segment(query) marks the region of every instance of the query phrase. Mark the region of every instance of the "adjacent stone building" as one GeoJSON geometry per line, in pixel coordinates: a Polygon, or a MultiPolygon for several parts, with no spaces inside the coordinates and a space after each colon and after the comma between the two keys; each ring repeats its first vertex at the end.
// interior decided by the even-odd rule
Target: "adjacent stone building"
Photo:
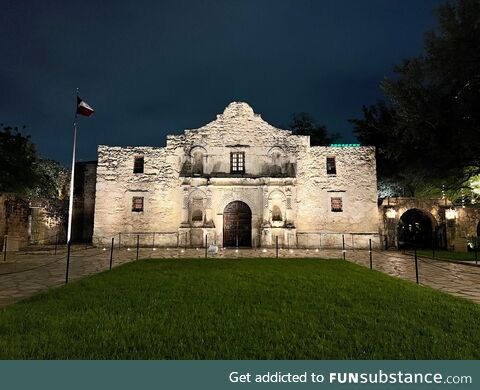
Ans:
{"type": "Polygon", "coordinates": [[[7,243],[7,251],[14,251],[25,248],[29,245],[51,245],[57,242],[63,243],[65,241],[68,207],[65,201],[41,198],[28,197],[10,193],[0,193],[0,251],[5,250],[5,240],[7,243]]]}
{"type": "Polygon", "coordinates": [[[83,162],[76,162],[75,167],[74,194],[72,229],[72,238],[73,242],[91,242],[93,234],[94,219],[95,199],[96,173],[97,161],[85,161],[83,162]]]}
{"type": "Polygon", "coordinates": [[[344,238],[349,246],[366,247],[369,237],[379,244],[379,227],[375,156],[374,147],[324,147],[310,146],[310,137],[296,135],[268,124],[245,103],[233,102],[213,121],[198,129],[186,130],[180,135],[168,135],[165,147],[122,147],[98,146],[98,159],[93,240],[94,244],[108,244],[114,236],[124,242],[132,242],[140,235],[141,245],[164,246],[205,246],[205,241],[226,247],[262,247],[275,245],[276,239],[282,247],[300,247],[339,246],[344,238]]]}

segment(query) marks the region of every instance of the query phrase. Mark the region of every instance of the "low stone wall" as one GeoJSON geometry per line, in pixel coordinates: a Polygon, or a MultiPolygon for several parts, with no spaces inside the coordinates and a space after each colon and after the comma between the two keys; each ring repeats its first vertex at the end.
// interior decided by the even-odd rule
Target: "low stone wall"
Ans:
{"type": "Polygon", "coordinates": [[[36,244],[45,245],[54,244],[58,236],[59,242],[64,242],[66,234],[67,208],[67,202],[43,199],[32,199],[14,194],[4,193],[0,195],[0,247],[3,252],[7,236],[7,251],[13,251],[24,248],[30,244],[36,244]]]}
{"type": "Polygon", "coordinates": [[[468,206],[456,208],[457,215],[455,227],[455,250],[463,251],[467,251],[469,244],[471,248],[480,233],[480,205],[468,205],[468,206]]]}
{"type": "Polygon", "coordinates": [[[29,218],[29,201],[23,198],[13,194],[0,194],[0,247],[3,252],[5,245],[5,239],[7,239],[7,251],[16,250],[27,245],[29,236],[28,224],[29,218]]]}

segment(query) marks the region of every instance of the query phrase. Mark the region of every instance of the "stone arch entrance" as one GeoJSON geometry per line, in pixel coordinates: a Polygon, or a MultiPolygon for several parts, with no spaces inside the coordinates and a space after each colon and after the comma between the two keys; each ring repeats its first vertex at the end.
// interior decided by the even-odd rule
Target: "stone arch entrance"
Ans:
{"type": "Polygon", "coordinates": [[[433,245],[436,230],[437,224],[433,216],[427,212],[414,208],[408,210],[402,214],[398,223],[398,246],[400,249],[407,248],[411,248],[415,246],[419,248],[431,248],[433,245]]]}
{"type": "Polygon", "coordinates": [[[223,213],[224,226],[223,235],[223,247],[252,247],[252,213],[250,208],[246,203],[239,201],[233,201],[226,206],[223,213]]]}

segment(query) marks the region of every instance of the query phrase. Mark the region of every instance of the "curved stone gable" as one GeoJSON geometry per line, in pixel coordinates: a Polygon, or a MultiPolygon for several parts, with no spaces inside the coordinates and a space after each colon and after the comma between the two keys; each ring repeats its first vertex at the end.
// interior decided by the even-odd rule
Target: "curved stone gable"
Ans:
{"type": "Polygon", "coordinates": [[[267,122],[261,118],[260,114],[255,114],[253,110],[247,103],[241,102],[232,102],[227,106],[222,114],[219,114],[215,120],[197,129],[186,129],[182,135],[169,135],[167,143],[171,145],[181,142],[186,142],[190,148],[196,145],[207,145],[216,146],[228,144],[233,146],[236,145],[275,146],[291,148],[295,148],[309,144],[309,137],[292,135],[292,131],[277,128],[267,122]]]}

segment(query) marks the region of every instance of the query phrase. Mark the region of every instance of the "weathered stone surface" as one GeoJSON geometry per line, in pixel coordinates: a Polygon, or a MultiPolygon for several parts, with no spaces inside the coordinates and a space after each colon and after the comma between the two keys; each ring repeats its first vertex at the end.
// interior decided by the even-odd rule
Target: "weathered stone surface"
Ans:
{"type": "Polygon", "coordinates": [[[458,205],[454,205],[451,201],[445,198],[422,198],[400,197],[398,198],[385,198],[379,208],[380,230],[380,234],[387,247],[398,247],[398,228],[400,220],[406,212],[413,209],[421,212],[429,217],[432,223],[432,233],[436,239],[436,247],[439,249],[453,249],[456,251],[467,251],[468,247],[472,248],[475,243],[477,235],[480,230],[480,205],[476,204],[470,204],[463,207],[458,205]],[[448,210],[454,211],[455,218],[447,219],[446,214],[448,210]],[[387,218],[387,210],[395,210],[393,218],[387,218]],[[440,236],[445,234],[446,247],[442,246],[440,236]]]}
{"type": "Polygon", "coordinates": [[[75,242],[90,242],[93,235],[93,226],[95,202],[96,168],[97,164],[96,160],[86,162],[77,162],[75,165],[75,176],[74,199],[73,208],[72,231],[72,240],[75,242]]]}
{"type": "Polygon", "coordinates": [[[57,235],[62,242],[65,236],[65,229],[67,216],[66,203],[63,201],[39,198],[31,198],[9,193],[2,193],[0,196],[0,251],[3,251],[5,245],[4,240],[7,235],[7,251],[14,251],[25,247],[29,244],[48,244],[55,243],[57,235]]]}
{"type": "Polygon", "coordinates": [[[276,128],[267,123],[245,103],[233,102],[216,119],[199,129],[185,130],[184,134],[167,136],[166,147],[117,147],[99,146],[95,210],[94,243],[106,243],[119,233],[124,237],[134,238],[136,233],[157,232],[156,245],[172,245],[172,233],[176,233],[179,241],[194,246],[202,246],[206,235],[209,242],[223,243],[224,218],[223,211],[230,202],[241,201],[249,206],[252,216],[252,243],[253,247],[273,245],[277,236],[281,245],[317,246],[322,232],[325,240],[340,246],[342,232],[358,234],[357,244],[365,246],[369,237],[378,236],[378,220],[374,147],[310,147],[309,137],[294,135],[289,131],[276,128]],[[245,153],[245,173],[231,173],[231,153],[245,153]],[[144,197],[144,212],[132,212],[132,197],[144,197]],[[135,156],[144,156],[144,173],[132,173],[135,156]],[[342,197],[343,212],[332,212],[331,197],[342,197]],[[326,157],[336,157],[336,174],[327,174],[326,157]]]}

